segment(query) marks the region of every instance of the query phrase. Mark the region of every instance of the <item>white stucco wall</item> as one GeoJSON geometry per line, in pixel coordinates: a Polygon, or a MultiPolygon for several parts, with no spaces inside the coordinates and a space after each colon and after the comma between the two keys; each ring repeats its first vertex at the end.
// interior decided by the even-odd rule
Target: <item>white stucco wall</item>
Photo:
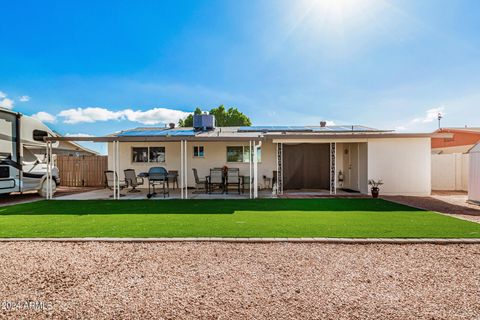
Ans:
{"type": "MultiPolygon", "coordinates": [[[[137,174],[141,172],[146,172],[151,166],[159,166],[164,167],[168,170],[177,170],[180,174],[180,142],[161,142],[157,143],[145,142],[137,142],[133,143],[121,142],[119,151],[120,155],[120,179],[124,179],[123,170],[130,168],[135,169],[137,174]],[[132,147],[144,147],[146,146],[155,147],[165,147],[165,163],[136,163],[132,162],[132,147]]],[[[194,186],[194,178],[192,168],[196,168],[200,179],[202,179],[209,174],[209,168],[226,166],[232,168],[239,168],[241,175],[249,176],[249,163],[227,163],[226,146],[249,146],[248,140],[244,142],[189,142],[187,148],[188,166],[188,186],[194,186]],[[193,146],[204,146],[205,157],[201,158],[193,157],[193,146]]],[[[259,188],[264,186],[263,175],[272,178],[274,169],[276,171],[276,147],[271,141],[266,143],[262,142],[262,161],[258,165],[258,170],[259,188]]],[[[112,144],[108,143],[108,165],[110,170],[113,170],[112,148],[112,144]]]]}
{"type": "Polygon", "coordinates": [[[430,138],[393,138],[389,139],[369,139],[368,144],[368,179],[383,180],[384,184],[381,188],[380,193],[386,195],[406,195],[427,196],[431,194],[431,145],[430,138]]]}
{"type": "Polygon", "coordinates": [[[476,151],[478,152],[473,152],[469,154],[469,179],[468,196],[468,200],[480,202],[480,152],[476,151]]]}
{"type": "Polygon", "coordinates": [[[432,154],[432,190],[448,190],[467,191],[468,189],[469,154],[454,153],[452,154],[432,154]]]}

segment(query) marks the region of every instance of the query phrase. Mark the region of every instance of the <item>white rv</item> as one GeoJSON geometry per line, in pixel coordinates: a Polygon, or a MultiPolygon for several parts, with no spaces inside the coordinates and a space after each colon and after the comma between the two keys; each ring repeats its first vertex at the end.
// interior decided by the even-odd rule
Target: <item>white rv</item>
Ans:
{"type": "MultiPolygon", "coordinates": [[[[46,196],[47,188],[47,172],[46,155],[41,159],[31,152],[30,149],[46,148],[45,137],[56,135],[50,129],[41,122],[35,119],[6,109],[0,108],[0,194],[7,194],[13,192],[22,192],[36,190],[42,196],[46,196]]],[[[52,170],[52,194],[56,191],[56,187],[60,182],[58,170],[55,166],[52,170]]]]}

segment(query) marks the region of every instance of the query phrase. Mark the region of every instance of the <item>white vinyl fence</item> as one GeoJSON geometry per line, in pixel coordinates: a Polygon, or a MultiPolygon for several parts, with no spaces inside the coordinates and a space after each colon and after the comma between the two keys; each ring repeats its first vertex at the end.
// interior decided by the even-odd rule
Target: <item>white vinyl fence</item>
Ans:
{"type": "Polygon", "coordinates": [[[432,164],[431,168],[432,172],[431,179],[432,177],[432,190],[445,190],[468,191],[469,161],[469,154],[453,153],[455,154],[436,154],[432,155],[432,164]]]}

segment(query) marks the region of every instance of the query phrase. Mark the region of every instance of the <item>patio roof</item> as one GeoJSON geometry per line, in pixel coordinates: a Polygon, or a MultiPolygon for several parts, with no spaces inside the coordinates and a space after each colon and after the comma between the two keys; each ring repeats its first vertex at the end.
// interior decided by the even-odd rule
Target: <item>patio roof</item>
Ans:
{"type": "Polygon", "coordinates": [[[131,129],[121,131],[108,136],[90,137],[49,137],[45,139],[48,141],[76,141],[109,142],[117,141],[122,142],[156,142],[179,141],[259,141],[269,139],[347,139],[394,138],[444,137],[447,138],[453,134],[449,133],[443,133],[439,132],[429,133],[397,133],[390,130],[382,130],[358,125],[344,126],[336,125],[332,126],[263,126],[233,127],[217,127],[213,130],[197,131],[190,127],[178,127],[174,128],[166,127],[142,127],[131,129]]]}

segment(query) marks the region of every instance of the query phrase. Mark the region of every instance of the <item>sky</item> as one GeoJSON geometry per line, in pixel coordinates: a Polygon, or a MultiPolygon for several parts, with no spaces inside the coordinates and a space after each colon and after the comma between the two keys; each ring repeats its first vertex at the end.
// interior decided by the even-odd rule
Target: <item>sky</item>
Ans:
{"type": "MultiPolygon", "coordinates": [[[[36,117],[63,135],[104,135],[130,128],[176,122],[198,107],[205,111],[222,104],[235,107],[250,117],[254,125],[318,125],[322,119],[335,124],[358,124],[404,132],[430,132],[437,128],[437,113],[443,113],[442,126],[480,126],[480,1],[444,0],[262,0],[122,1],[21,1],[3,1],[0,28],[0,106],[36,117]]],[[[105,146],[96,144],[93,148],[105,153],[105,146]]]]}

